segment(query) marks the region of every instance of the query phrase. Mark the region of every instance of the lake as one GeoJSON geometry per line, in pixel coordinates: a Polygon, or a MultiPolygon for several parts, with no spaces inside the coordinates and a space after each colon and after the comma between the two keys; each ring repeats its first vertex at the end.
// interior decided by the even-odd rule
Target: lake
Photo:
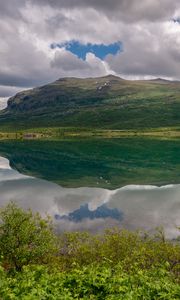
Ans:
{"type": "Polygon", "coordinates": [[[43,214],[47,213],[51,215],[59,231],[70,230],[88,230],[92,232],[97,232],[109,227],[116,226],[134,230],[134,229],[153,230],[158,226],[164,226],[168,238],[175,238],[178,234],[177,227],[180,223],[180,141],[137,138],[123,138],[119,139],[76,139],[56,141],[38,141],[34,140],[24,141],[0,141],[0,191],[1,197],[0,202],[1,206],[11,201],[15,201],[24,208],[30,208],[43,214]]]}

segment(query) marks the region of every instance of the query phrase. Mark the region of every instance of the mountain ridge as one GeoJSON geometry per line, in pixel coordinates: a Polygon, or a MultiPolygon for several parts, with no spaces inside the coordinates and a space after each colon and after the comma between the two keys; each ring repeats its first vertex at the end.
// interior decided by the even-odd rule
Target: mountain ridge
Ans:
{"type": "Polygon", "coordinates": [[[93,78],[85,78],[67,77],[61,78],[49,84],[20,92],[13,97],[9,98],[7,108],[0,113],[0,127],[9,124],[22,127],[45,127],[43,126],[75,127],[115,129],[132,129],[152,127],[179,126],[180,116],[180,82],[170,81],[158,78],[153,80],[127,80],[111,74],[106,76],[93,78]]]}

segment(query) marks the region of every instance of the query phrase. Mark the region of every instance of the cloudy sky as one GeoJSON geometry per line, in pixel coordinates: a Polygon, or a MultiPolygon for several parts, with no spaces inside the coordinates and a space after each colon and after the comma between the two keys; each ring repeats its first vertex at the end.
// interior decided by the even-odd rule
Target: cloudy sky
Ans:
{"type": "Polygon", "coordinates": [[[77,0],[8,0],[0,2],[0,60],[1,64],[0,71],[0,97],[5,99],[23,89],[41,85],[66,76],[73,76],[84,77],[105,75],[110,73],[129,78],[143,78],[162,77],[180,80],[180,4],[179,0],[77,0]]]}

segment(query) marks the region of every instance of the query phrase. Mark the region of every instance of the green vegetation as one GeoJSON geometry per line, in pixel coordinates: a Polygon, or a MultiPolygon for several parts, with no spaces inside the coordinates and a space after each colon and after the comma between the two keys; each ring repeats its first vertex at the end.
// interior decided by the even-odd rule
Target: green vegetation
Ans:
{"type": "Polygon", "coordinates": [[[52,232],[52,225],[49,219],[43,219],[29,211],[24,211],[12,203],[1,210],[0,217],[0,253],[1,257],[0,268],[0,295],[1,299],[6,300],[16,299],[21,300],[32,300],[49,299],[56,300],[87,299],[121,299],[134,300],[139,299],[154,300],[159,299],[168,300],[179,299],[180,295],[180,245],[178,241],[166,241],[163,231],[159,229],[155,235],[151,236],[144,232],[130,232],[118,229],[111,229],[100,235],[92,235],[88,233],[66,233],[59,235],[52,232]],[[9,246],[12,240],[12,247],[9,246]]]}
{"type": "MultiPolygon", "coordinates": [[[[66,127],[47,127],[45,128],[32,128],[29,130],[25,129],[20,131],[13,131],[13,129],[5,129],[8,131],[0,132],[0,140],[30,140],[28,139],[35,140],[51,140],[56,141],[69,138],[112,138],[135,137],[146,137],[173,140],[180,138],[180,127],[174,127],[152,128],[140,130],[118,130],[102,129],[66,127]]],[[[14,130],[18,130],[15,127],[14,130]]]]}
{"type": "MultiPolygon", "coordinates": [[[[179,183],[180,149],[179,141],[180,131],[179,123],[180,117],[180,83],[160,80],[150,81],[127,81],[114,76],[91,79],[61,79],[49,85],[20,93],[9,100],[8,108],[0,113],[0,154],[10,160],[10,165],[22,173],[54,181],[65,186],[97,186],[112,189],[129,184],[161,184],[179,183]],[[27,142],[23,139],[34,139],[27,142]],[[144,136],[157,138],[144,138],[144,136]]],[[[0,300],[40,300],[49,299],[56,300],[87,299],[131,300],[141,299],[147,300],[156,299],[171,300],[180,298],[180,247],[179,240],[167,241],[162,229],[151,235],[145,232],[131,232],[117,228],[110,229],[99,235],[81,232],[58,234],[49,217],[43,219],[40,215],[22,209],[11,203],[0,211],[0,300]]]]}
{"type": "Polygon", "coordinates": [[[160,80],[144,81],[128,81],[111,75],[106,77],[85,79],[69,78],[60,79],[53,83],[34,89],[22,92],[11,98],[8,103],[8,108],[0,113],[0,132],[17,132],[25,130],[33,131],[38,128],[75,128],[80,129],[80,132],[85,129],[89,129],[89,131],[104,130],[128,130],[137,131],[146,130],[151,132],[153,128],[164,128],[165,132],[167,127],[172,131],[179,126],[180,114],[180,83],[160,80]]]}
{"type": "Polygon", "coordinates": [[[148,184],[162,185],[180,183],[180,140],[164,140],[135,137],[130,138],[98,139],[94,138],[72,139],[67,139],[54,141],[50,140],[46,141],[40,140],[16,141],[0,141],[0,155],[9,159],[11,167],[26,175],[33,176],[55,182],[63,186],[70,187],[78,187],[82,186],[101,187],[109,189],[113,189],[130,184],[148,184]]]}
{"type": "Polygon", "coordinates": [[[47,267],[40,266],[32,267],[25,267],[22,273],[9,277],[1,270],[1,289],[0,294],[3,300],[17,299],[20,300],[36,300],[45,299],[62,300],[87,299],[130,300],[130,299],[135,300],[141,299],[152,300],[160,299],[167,300],[172,300],[179,299],[180,293],[180,287],[168,270],[167,265],[152,268],[149,270],[142,270],[137,267],[129,274],[123,270],[120,264],[113,269],[107,266],[90,265],[91,266],[80,268],[78,266],[74,266],[72,270],[68,272],[61,272],[59,271],[49,272],[47,267]]]}
{"type": "Polygon", "coordinates": [[[11,202],[5,209],[1,211],[0,237],[0,247],[1,255],[3,255],[6,267],[14,268],[18,271],[20,271],[24,265],[31,264],[39,263],[40,262],[47,263],[52,255],[56,251],[55,244],[55,237],[53,233],[52,226],[50,226],[50,219],[42,219],[38,213],[34,214],[30,211],[22,211],[22,209],[18,208],[11,202]]]}

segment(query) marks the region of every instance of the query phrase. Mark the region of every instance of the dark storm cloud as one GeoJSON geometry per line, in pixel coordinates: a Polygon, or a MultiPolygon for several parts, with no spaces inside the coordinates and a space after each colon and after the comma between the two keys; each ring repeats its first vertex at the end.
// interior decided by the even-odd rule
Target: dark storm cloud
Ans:
{"type": "Polygon", "coordinates": [[[0,85],[0,97],[9,97],[15,94],[21,90],[21,88],[9,86],[6,86],[0,85]]]}
{"type": "Polygon", "coordinates": [[[172,1],[166,0],[145,0],[141,1],[137,0],[110,0],[112,1],[106,0],[30,0],[37,5],[48,5],[51,7],[72,9],[73,8],[92,8],[96,10],[100,13],[104,13],[110,18],[117,17],[126,22],[134,22],[142,20],[157,21],[155,20],[164,19],[170,17],[173,15],[178,5],[179,1],[176,0],[172,1]]]}
{"type": "Polygon", "coordinates": [[[21,18],[22,16],[20,10],[21,8],[25,6],[26,2],[26,0],[4,0],[0,1],[0,14],[1,18],[5,18],[9,17],[15,19],[21,18]]]}
{"type": "MultiPolygon", "coordinates": [[[[44,75],[43,77],[41,73],[37,74],[34,74],[32,69],[32,73],[26,74],[28,75],[21,73],[23,74],[13,73],[15,74],[10,74],[10,72],[6,74],[2,72],[2,74],[0,71],[0,85],[3,86],[22,87],[26,88],[38,85],[40,85],[44,84],[50,80],[52,79],[47,75],[48,76],[44,75]],[[33,73],[33,77],[32,75],[33,73]]],[[[4,95],[0,95],[2,98],[3,96],[4,95]]],[[[55,76],[54,81],[56,78],[55,76]]]]}

